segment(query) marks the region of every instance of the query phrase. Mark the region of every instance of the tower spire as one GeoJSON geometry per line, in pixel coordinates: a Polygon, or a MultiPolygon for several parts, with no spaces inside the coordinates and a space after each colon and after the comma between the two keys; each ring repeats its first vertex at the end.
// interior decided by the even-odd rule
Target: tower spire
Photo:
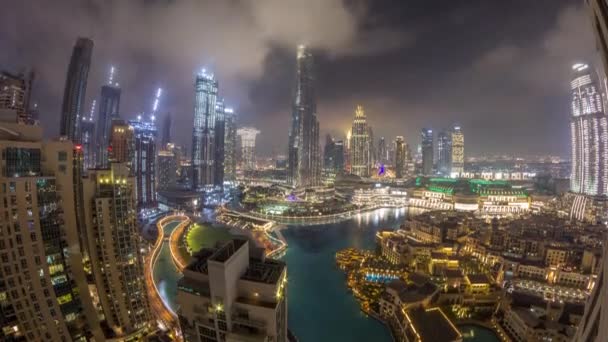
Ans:
{"type": "Polygon", "coordinates": [[[162,95],[162,88],[158,88],[156,93],[154,101],[153,100],[152,112],[150,117],[153,122],[155,120],[155,116],[157,111],[161,95],[162,95]]]}

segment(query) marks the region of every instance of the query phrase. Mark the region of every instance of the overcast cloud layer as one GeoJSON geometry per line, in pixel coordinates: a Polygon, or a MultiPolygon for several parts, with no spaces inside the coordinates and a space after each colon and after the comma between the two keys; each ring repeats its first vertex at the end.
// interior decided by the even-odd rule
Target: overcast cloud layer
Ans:
{"type": "Polygon", "coordinates": [[[230,1],[19,0],[7,5],[0,14],[0,68],[14,71],[33,66],[38,72],[34,97],[40,104],[42,120],[48,136],[56,136],[65,75],[73,44],[78,36],[88,36],[95,41],[93,62],[87,90],[88,104],[96,97],[111,65],[118,69],[116,79],[123,89],[121,115],[127,119],[150,109],[154,89],[159,86],[165,89],[160,111],[174,113],[174,135],[179,143],[189,145],[191,138],[194,74],[203,67],[214,72],[220,81],[220,93],[238,112],[240,124],[257,126],[262,132],[258,142],[260,155],[283,151],[286,143],[296,44],[305,43],[315,48],[318,67],[318,114],[323,132],[342,135],[349,126],[356,103],[364,105],[377,137],[403,135],[410,144],[417,144],[420,127],[444,128],[453,123],[462,124],[465,133],[467,154],[514,152],[518,154],[547,153],[568,155],[569,65],[578,60],[595,60],[594,43],[585,9],[579,1],[553,0],[388,1],[294,0],[230,1]]]}

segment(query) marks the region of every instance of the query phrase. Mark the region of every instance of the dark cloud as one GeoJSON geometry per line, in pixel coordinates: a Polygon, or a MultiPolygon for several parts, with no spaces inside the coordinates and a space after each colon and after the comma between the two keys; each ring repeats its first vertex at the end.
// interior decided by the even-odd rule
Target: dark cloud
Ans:
{"type": "Polygon", "coordinates": [[[457,121],[465,130],[467,151],[474,154],[492,152],[539,153],[543,152],[568,154],[568,100],[569,66],[575,60],[593,58],[593,41],[584,7],[567,0],[459,1],[416,1],[266,0],[262,1],[128,0],[20,0],[5,6],[0,16],[0,67],[16,70],[21,67],[35,67],[38,71],[35,99],[39,101],[47,136],[56,134],[65,75],[73,43],[78,36],[88,36],[95,40],[94,56],[87,94],[90,101],[97,96],[111,64],[118,68],[117,78],[123,89],[122,116],[129,118],[150,108],[154,89],[160,86],[166,90],[160,110],[175,113],[175,131],[180,143],[189,144],[193,107],[193,81],[195,72],[203,67],[213,70],[220,80],[220,91],[230,104],[236,106],[241,124],[257,126],[262,132],[258,140],[261,153],[282,152],[286,141],[296,45],[303,42],[315,47],[318,70],[319,119],[324,132],[342,135],[350,123],[355,105],[364,104],[377,137],[403,135],[415,145],[421,126],[446,127],[457,121]]]}

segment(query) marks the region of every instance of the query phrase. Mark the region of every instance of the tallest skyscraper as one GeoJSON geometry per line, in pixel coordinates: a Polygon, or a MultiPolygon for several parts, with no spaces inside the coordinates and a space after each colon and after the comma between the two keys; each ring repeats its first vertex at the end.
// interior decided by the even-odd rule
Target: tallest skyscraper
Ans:
{"type": "Polygon", "coordinates": [[[589,195],[603,195],[608,194],[607,188],[608,184],[608,123],[604,107],[599,80],[598,76],[592,68],[586,64],[578,63],[573,66],[573,78],[571,82],[572,98],[571,134],[572,140],[572,155],[571,188],[573,192],[589,195]]]}
{"type": "Polygon", "coordinates": [[[73,49],[67,75],[63,99],[61,120],[60,127],[60,135],[65,136],[70,140],[74,142],[80,142],[80,127],[81,117],[83,113],[87,82],[91,60],[93,45],[93,41],[86,38],[78,38],[78,39],[73,49]]]}
{"type": "Polygon", "coordinates": [[[316,114],[315,83],[313,56],[307,47],[299,44],[297,52],[296,80],[292,108],[292,120],[289,132],[288,161],[288,182],[294,187],[306,187],[318,185],[320,181],[319,125],[316,114]]]}

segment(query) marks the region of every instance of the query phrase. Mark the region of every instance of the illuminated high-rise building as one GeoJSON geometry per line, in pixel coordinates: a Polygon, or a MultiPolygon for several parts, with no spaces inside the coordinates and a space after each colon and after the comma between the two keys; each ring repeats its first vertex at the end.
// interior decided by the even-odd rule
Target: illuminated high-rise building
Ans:
{"type": "Polygon", "coordinates": [[[129,337],[130,340],[142,340],[146,329],[151,327],[152,319],[144,279],[144,264],[137,222],[135,179],[126,164],[109,162],[107,169],[90,169],[88,177],[83,179],[83,189],[87,226],[88,245],[94,282],[91,287],[95,293],[104,318],[114,338],[129,337]]]}
{"type": "Polygon", "coordinates": [[[108,83],[101,87],[101,94],[99,106],[99,110],[96,127],[96,135],[95,139],[97,144],[96,159],[97,166],[102,168],[107,166],[109,153],[108,148],[110,144],[110,139],[112,120],[119,118],[119,108],[120,104],[121,90],[118,83],[114,82],[114,75],[115,69],[111,66],[108,83]]]}
{"type": "MultiPolygon", "coordinates": [[[[577,328],[573,342],[604,342],[608,333],[608,264],[607,260],[608,254],[608,243],[604,242],[602,268],[597,277],[596,283],[587,301],[584,314],[577,328]]],[[[581,134],[579,126],[583,126],[583,134],[585,125],[580,122],[586,119],[592,122],[590,126],[602,127],[602,123],[606,122],[605,113],[598,113],[598,102],[601,103],[597,96],[593,99],[594,92],[599,92],[599,84],[594,83],[594,77],[590,75],[590,80],[585,77],[581,80],[579,75],[577,84],[572,84],[573,89],[580,84],[580,94],[577,98],[574,90],[573,109],[573,117],[571,123],[573,134],[573,144],[583,139],[575,138],[575,133],[581,134]],[[597,113],[584,113],[591,112],[592,103],[597,113]]],[[[604,65],[604,70],[608,70],[608,3],[604,0],[587,0],[587,6],[591,12],[592,24],[597,40],[597,46],[604,65]]],[[[584,193],[585,186],[581,179],[580,171],[577,171],[577,179],[574,178],[574,171],[571,177],[571,190],[584,193]]],[[[573,170],[575,162],[574,157],[580,158],[584,156],[579,149],[573,146],[573,156],[572,160],[573,170]]],[[[583,65],[577,65],[573,70],[578,73],[591,72],[585,69],[583,65]]],[[[606,169],[606,156],[602,156],[604,162],[602,166],[606,169]]],[[[577,169],[581,170],[581,166],[577,165],[577,169]]],[[[582,199],[583,206],[586,201],[582,199]]]]}
{"type": "Polygon", "coordinates": [[[254,170],[256,166],[255,157],[255,146],[256,136],[261,132],[255,128],[251,127],[244,127],[237,130],[237,135],[239,136],[241,145],[241,157],[243,164],[240,168],[247,170],[254,170]]]}
{"type": "Polygon", "coordinates": [[[344,142],[341,140],[335,140],[328,134],[326,138],[326,141],[324,149],[324,153],[322,173],[323,179],[324,184],[332,184],[335,180],[336,176],[344,171],[344,142]]]}
{"type": "Polygon", "coordinates": [[[96,167],[96,160],[95,156],[97,147],[95,141],[95,125],[94,114],[96,107],[96,100],[93,100],[92,104],[91,109],[88,116],[83,116],[81,126],[82,124],[81,146],[82,144],[83,156],[84,160],[83,161],[84,170],[96,167]]]}
{"type": "Polygon", "coordinates": [[[405,143],[405,175],[408,176],[414,176],[416,172],[416,164],[410,147],[408,143],[405,143]]]}
{"type": "Polygon", "coordinates": [[[403,178],[405,174],[406,168],[406,154],[404,138],[401,136],[397,136],[395,140],[395,172],[396,178],[403,178]]]}
{"type": "Polygon", "coordinates": [[[437,141],[437,152],[438,154],[437,159],[438,171],[441,175],[445,176],[449,176],[451,172],[452,158],[452,143],[451,134],[445,131],[438,132],[437,141]]]}
{"type": "Polygon", "coordinates": [[[91,336],[103,341],[103,336],[89,295],[87,279],[84,270],[82,248],[76,215],[73,169],[77,169],[73,156],[79,147],[66,140],[43,142],[42,127],[18,124],[16,112],[14,117],[0,122],[0,153],[3,157],[0,175],[0,186],[5,203],[0,209],[0,226],[4,226],[0,232],[0,341],[65,341],[88,340],[91,336]]]}
{"type": "Polygon", "coordinates": [[[362,106],[357,106],[355,113],[355,117],[352,124],[351,135],[351,173],[363,177],[370,177],[372,158],[371,149],[372,141],[370,138],[370,128],[367,123],[365,113],[362,106]]]}
{"type": "Polygon", "coordinates": [[[216,110],[215,123],[213,133],[213,185],[217,187],[222,187],[224,182],[225,156],[225,104],[223,99],[218,99],[216,105],[216,110]]]}
{"type": "Polygon", "coordinates": [[[172,125],[172,118],[171,113],[167,113],[163,121],[162,129],[161,146],[163,149],[167,147],[167,144],[172,143],[171,131],[172,125]]]}
{"type": "Polygon", "coordinates": [[[22,123],[29,124],[35,123],[32,117],[32,108],[30,108],[31,91],[34,78],[34,71],[30,72],[27,77],[22,73],[16,75],[2,70],[0,73],[0,110],[14,110],[17,114],[17,120],[22,123]]]}
{"type": "Polygon", "coordinates": [[[287,173],[288,183],[294,187],[305,187],[319,185],[321,176],[321,158],[319,148],[319,123],[317,119],[315,89],[315,78],[312,54],[306,46],[300,45],[297,50],[297,63],[295,89],[293,99],[291,125],[289,130],[288,149],[288,168],[287,173]]]}
{"type": "Polygon", "coordinates": [[[81,138],[81,118],[84,113],[84,109],[88,74],[91,61],[93,46],[93,41],[86,38],[78,38],[78,39],[73,49],[68,69],[67,74],[63,98],[60,127],[60,135],[66,137],[71,141],[79,143],[81,138]]]}
{"type": "Polygon", "coordinates": [[[571,191],[589,195],[603,195],[608,194],[608,122],[605,114],[599,79],[594,69],[586,64],[578,63],[573,66],[573,78],[571,82],[572,98],[571,111],[572,165],[570,185],[571,191]]]}
{"type": "Polygon", "coordinates": [[[154,120],[144,121],[139,116],[138,120],[132,120],[128,123],[133,129],[134,144],[133,157],[131,164],[131,171],[135,178],[137,204],[139,208],[148,207],[156,205],[156,149],[157,129],[154,120]]]}
{"type": "Polygon", "coordinates": [[[224,179],[233,183],[236,179],[237,151],[237,139],[236,114],[232,108],[224,108],[224,119],[225,123],[224,132],[224,179]]]}
{"type": "Polygon", "coordinates": [[[456,125],[453,129],[451,133],[451,149],[452,147],[451,156],[451,163],[452,161],[450,176],[456,178],[460,177],[464,170],[464,135],[462,131],[460,126],[456,125]]]}
{"type": "MultiPolygon", "coordinates": [[[[157,190],[165,190],[169,189],[174,186],[177,180],[179,168],[178,161],[177,157],[173,149],[165,147],[164,149],[159,150],[156,163],[157,167],[157,177],[158,181],[157,190]]],[[[167,146],[171,147],[172,143],[167,146]]]]}
{"type": "Polygon", "coordinates": [[[214,145],[215,139],[214,135],[215,129],[217,97],[218,93],[218,82],[213,75],[204,70],[196,75],[195,86],[195,97],[194,118],[192,150],[192,167],[193,173],[192,185],[194,190],[201,190],[214,185],[214,162],[215,152],[214,145]]]}
{"type": "Polygon", "coordinates": [[[389,160],[390,160],[388,153],[389,153],[389,150],[384,137],[380,137],[378,144],[377,153],[377,162],[380,164],[389,164],[389,160]]]}
{"type": "Polygon", "coordinates": [[[124,120],[120,119],[112,120],[109,150],[109,161],[113,162],[124,163],[131,169],[131,164],[134,158],[135,150],[135,146],[134,127],[124,120]]]}
{"type": "Polygon", "coordinates": [[[433,133],[432,129],[423,128],[421,132],[421,144],[422,166],[422,171],[423,175],[433,175],[434,151],[433,133]]]}

